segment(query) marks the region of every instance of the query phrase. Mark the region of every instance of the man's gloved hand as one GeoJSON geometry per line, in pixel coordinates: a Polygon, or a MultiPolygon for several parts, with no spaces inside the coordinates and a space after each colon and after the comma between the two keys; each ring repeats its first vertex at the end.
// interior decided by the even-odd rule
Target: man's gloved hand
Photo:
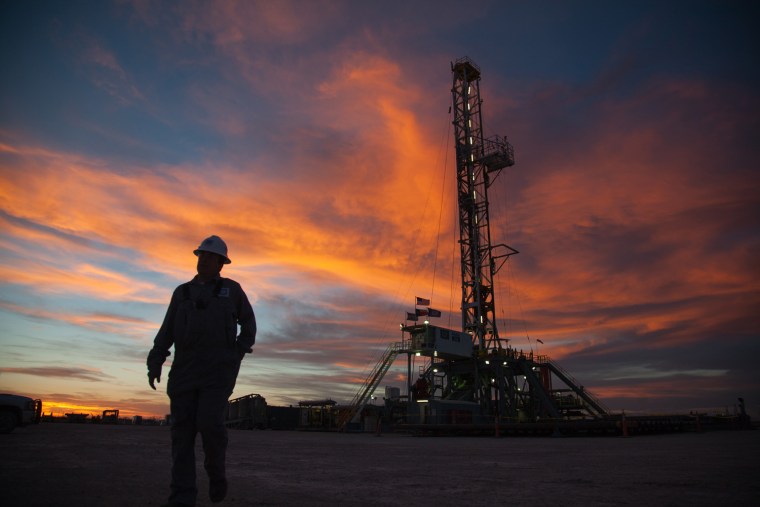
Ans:
{"type": "Polygon", "coordinates": [[[242,361],[246,353],[252,353],[253,350],[252,347],[247,347],[247,348],[239,342],[236,342],[236,346],[239,354],[239,359],[242,361]]]}
{"type": "Polygon", "coordinates": [[[148,374],[149,383],[150,387],[154,390],[156,390],[155,386],[154,381],[160,383],[161,370],[160,366],[159,368],[149,369],[148,374]]]}

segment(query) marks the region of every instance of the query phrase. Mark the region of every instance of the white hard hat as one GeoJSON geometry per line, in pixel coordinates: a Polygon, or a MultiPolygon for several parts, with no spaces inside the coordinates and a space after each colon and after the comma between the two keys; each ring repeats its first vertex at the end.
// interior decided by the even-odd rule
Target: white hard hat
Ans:
{"type": "Polygon", "coordinates": [[[223,257],[224,261],[224,264],[230,264],[231,260],[227,256],[227,245],[219,236],[213,235],[202,241],[200,245],[193,253],[197,256],[201,250],[217,254],[223,257]]]}

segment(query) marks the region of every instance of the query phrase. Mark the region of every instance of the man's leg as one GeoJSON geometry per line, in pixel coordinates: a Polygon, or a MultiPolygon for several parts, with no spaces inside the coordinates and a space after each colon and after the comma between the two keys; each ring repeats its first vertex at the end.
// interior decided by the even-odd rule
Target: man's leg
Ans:
{"type": "Polygon", "coordinates": [[[194,452],[195,444],[198,396],[197,391],[193,390],[171,395],[171,412],[173,420],[171,428],[172,446],[172,476],[170,502],[191,505],[195,505],[197,495],[195,465],[195,456],[194,452]]]}
{"type": "Polygon", "coordinates": [[[228,437],[224,422],[230,390],[226,388],[222,389],[215,388],[211,389],[202,389],[199,393],[197,417],[197,428],[201,434],[205,456],[204,465],[210,481],[210,496],[212,501],[221,501],[225,497],[227,487],[225,465],[228,437]]]}

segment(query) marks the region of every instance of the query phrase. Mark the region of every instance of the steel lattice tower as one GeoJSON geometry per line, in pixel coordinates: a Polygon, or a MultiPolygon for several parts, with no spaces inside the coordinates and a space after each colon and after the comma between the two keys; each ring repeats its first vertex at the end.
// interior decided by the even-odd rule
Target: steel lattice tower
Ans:
{"type": "Polygon", "coordinates": [[[549,421],[549,428],[556,429],[559,421],[604,417],[607,411],[589,392],[545,356],[516,350],[500,339],[496,321],[494,278],[509,256],[519,252],[504,244],[492,244],[490,226],[488,190],[503,169],[514,165],[514,150],[505,137],[485,137],[483,133],[480,89],[480,68],[467,57],[451,63],[457,178],[457,190],[460,236],[462,331],[455,331],[431,324],[426,320],[423,324],[401,325],[402,337],[408,332],[409,338],[389,346],[357,396],[356,408],[346,416],[346,421],[357,413],[398,353],[407,354],[407,402],[403,407],[405,421],[420,428],[448,427],[456,432],[468,425],[478,431],[486,424],[496,424],[497,431],[504,424],[549,421]],[[412,358],[419,356],[430,358],[413,384],[412,358]]]}
{"type": "Polygon", "coordinates": [[[497,330],[494,297],[494,277],[504,259],[517,251],[503,244],[492,246],[490,231],[488,189],[503,168],[514,165],[514,150],[505,138],[494,137],[486,139],[483,134],[480,89],[480,68],[466,56],[451,65],[453,77],[452,92],[453,100],[457,175],[462,287],[462,330],[472,335],[473,343],[484,350],[502,347],[497,330]],[[494,254],[495,248],[504,248],[506,253],[494,254]]]}

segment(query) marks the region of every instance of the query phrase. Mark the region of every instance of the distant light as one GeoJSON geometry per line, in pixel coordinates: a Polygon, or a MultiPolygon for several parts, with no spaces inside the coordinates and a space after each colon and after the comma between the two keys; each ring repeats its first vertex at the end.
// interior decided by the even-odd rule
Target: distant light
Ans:
{"type": "Polygon", "coordinates": [[[436,369],[435,367],[433,370],[434,373],[437,373],[438,371],[437,367],[436,369]]]}
{"type": "Polygon", "coordinates": [[[490,364],[489,360],[485,360],[485,364],[487,365],[490,364]]]}
{"type": "Polygon", "coordinates": [[[415,355],[419,357],[420,355],[421,357],[421,353],[420,352],[416,352],[416,354],[415,355]]]}
{"type": "Polygon", "coordinates": [[[438,357],[438,353],[437,350],[434,350],[434,357],[438,357]]]}
{"type": "Polygon", "coordinates": [[[507,364],[506,360],[505,362],[504,360],[503,365],[506,366],[507,364]]]}
{"type": "Polygon", "coordinates": [[[426,320],[425,319],[424,324],[428,325],[430,323],[428,322],[430,321],[426,320]]]}

